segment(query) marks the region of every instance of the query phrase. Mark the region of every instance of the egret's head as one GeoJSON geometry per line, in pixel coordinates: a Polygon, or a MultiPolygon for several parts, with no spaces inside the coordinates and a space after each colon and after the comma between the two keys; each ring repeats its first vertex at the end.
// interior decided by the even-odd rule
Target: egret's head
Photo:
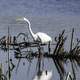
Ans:
{"type": "Polygon", "coordinates": [[[19,17],[15,20],[18,21],[25,21],[29,23],[31,22],[26,18],[24,17],[19,17]]]}

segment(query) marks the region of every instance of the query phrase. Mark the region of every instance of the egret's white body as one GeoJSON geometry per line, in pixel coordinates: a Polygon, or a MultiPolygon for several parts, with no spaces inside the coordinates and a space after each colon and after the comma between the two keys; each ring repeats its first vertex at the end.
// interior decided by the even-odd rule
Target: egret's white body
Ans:
{"type": "Polygon", "coordinates": [[[43,71],[40,77],[36,76],[35,77],[33,80],[51,80],[52,76],[52,72],[51,71],[47,71],[47,73],[46,75],[46,71],[43,71]]]}
{"type": "Polygon", "coordinates": [[[23,17],[23,18],[17,20],[26,21],[28,24],[29,31],[34,41],[38,41],[44,44],[45,44],[52,41],[51,37],[49,36],[45,33],[39,32],[35,34],[33,32],[31,28],[31,26],[30,22],[27,18],[23,17]]]}
{"type": "Polygon", "coordinates": [[[43,43],[47,43],[52,41],[51,37],[46,34],[46,33],[39,32],[35,34],[37,36],[35,40],[35,41],[40,40],[42,44],[43,43]]]}

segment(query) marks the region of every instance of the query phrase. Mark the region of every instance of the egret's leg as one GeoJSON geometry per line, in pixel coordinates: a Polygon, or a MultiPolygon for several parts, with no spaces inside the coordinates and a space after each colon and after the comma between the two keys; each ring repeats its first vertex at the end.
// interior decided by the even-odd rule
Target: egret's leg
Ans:
{"type": "Polygon", "coordinates": [[[50,54],[51,51],[50,42],[48,44],[48,53],[50,54]]]}

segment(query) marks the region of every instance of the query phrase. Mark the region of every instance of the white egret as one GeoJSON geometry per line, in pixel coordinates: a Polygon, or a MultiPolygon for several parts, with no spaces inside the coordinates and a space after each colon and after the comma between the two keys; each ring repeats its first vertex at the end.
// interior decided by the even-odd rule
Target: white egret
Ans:
{"type": "Polygon", "coordinates": [[[37,41],[43,43],[41,44],[46,44],[52,41],[52,38],[45,33],[41,32],[36,32],[38,33],[34,34],[31,28],[31,24],[29,20],[27,18],[23,17],[17,20],[22,21],[23,21],[27,22],[29,31],[34,41],[37,41]]]}

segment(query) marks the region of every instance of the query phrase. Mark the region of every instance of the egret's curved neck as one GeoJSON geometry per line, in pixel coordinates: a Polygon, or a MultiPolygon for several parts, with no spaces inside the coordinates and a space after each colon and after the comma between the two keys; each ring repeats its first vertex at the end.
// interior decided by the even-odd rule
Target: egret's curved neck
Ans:
{"type": "Polygon", "coordinates": [[[32,30],[31,28],[31,24],[30,23],[27,19],[26,22],[27,22],[29,31],[33,39],[35,40],[35,35],[32,30]]]}

